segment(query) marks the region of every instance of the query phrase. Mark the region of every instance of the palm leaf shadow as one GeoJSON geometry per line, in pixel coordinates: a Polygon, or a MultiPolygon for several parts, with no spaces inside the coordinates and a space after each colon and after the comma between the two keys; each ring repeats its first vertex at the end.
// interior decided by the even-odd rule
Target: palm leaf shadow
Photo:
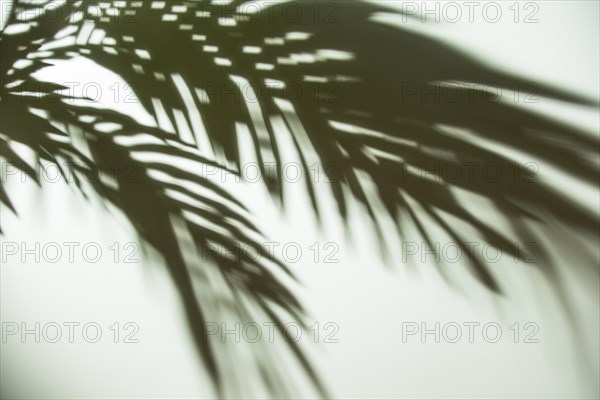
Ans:
{"type": "MultiPolygon", "coordinates": [[[[335,165],[328,173],[339,214],[347,219],[349,198],[359,202],[374,222],[376,234],[384,236],[376,221],[381,211],[373,203],[360,175],[368,176],[390,219],[410,218],[431,247],[435,245],[426,222],[415,213],[411,204],[418,203],[433,222],[459,244],[469,239],[443,215],[451,215],[473,228],[488,242],[509,253],[516,254],[515,242],[536,241],[525,221],[552,218],[596,236],[597,216],[565,199],[554,196],[555,188],[506,178],[491,183],[482,179],[450,181],[440,174],[428,181],[406,171],[408,163],[426,168],[447,162],[497,165],[502,172],[513,168],[513,159],[454,133],[463,132],[521,151],[595,187],[598,169],[581,154],[595,156],[596,141],[574,127],[491,98],[485,89],[456,88],[460,102],[418,97],[412,90],[425,87],[434,89],[450,81],[490,84],[506,89],[528,83],[524,79],[491,69],[454,48],[418,34],[377,23],[370,17],[387,9],[362,2],[333,3],[335,12],[315,18],[314,3],[294,3],[301,11],[292,24],[283,3],[250,15],[240,12],[246,1],[234,0],[225,4],[197,1],[169,1],[162,8],[151,2],[126,2],[123,7],[101,8],[93,1],[65,2],[61,18],[48,23],[43,5],[20,1],[13,11],[8,26],[19,23],[19,15],[28,9],[37,10],[37,24],[25,32],[2,37],[2,158],[36,178],[34,173],[11,147],[11,142],[23,143],[51,162],[67,159],[75,165],[75,185],[85,192],[81,176],[92,174],[91,189],[126,215],[144,242],[159,250],[180,292],[194,339],[207,369],[221,394],[225,394],[228,374],[235,361],[224,362],[218,346],[205,338],[204,323],[220,318],[216,287],[223,287],[233,304],[228,311],[245,321],[253,321],[257,313],[283,325],[284,318],[303,319],[303,308],[284,281],[292,274],[283,263],[262,250],[260,262],[245,256],[234,260],[217,251],[206,263],[198,254],[211,243],[231,251],[241,244],[260,249],[261,234],[251,221],[251,209],[200,173],[162,162],[140,162],[135,154],[162,154],[240,174],[240,152],[237,146],[240,123],[249,130],[263,176],[270,176],[265,167],[269,162],[285,163],[272,118],[281,118],[289,130],[305,171],[314,157],[322,165],[335,165]],[[31,74],[45,66],[44,59],[68,59],[79,54],[118,74],[133,87],[142,107],[168,122],[151,128],[121,113],[64,103],[60,85],[37,81],[31,74]],[[488,199],[506,217],[514,232],[499,232],[475,214],[453,194],[459,189],[488,199]],[[129,181],[109,184],[99,177],[110,174],[114,166],[137,166],[129,181]],[[176,111],[182,112],[194,138],[181,137],[176,111]],[[37,52],[51,52],[33,60],[30,65],[16,69],[15,62],[37,52]],[[98,129],[102,122],[113,122],[117,127],[109,132],[98,129]],[[77,147],[71,138],[82,134],[87,144],[77,147]],[[209,195],[190,189],[185,181],[201,186],[209,195]],[[92,29],[103,34],[100,42],[89,39],[92,29]],[[42,92],[42,100],[23,95],[30,91],[42,92]],[[249,103],[244,89],[251,89],[256,100],[249,103]],[[119,138],[133,138],[135,144],[121,145],[119,138]],[[203,129],[209,138],[202,142],[203,129]]],[[[286,378],[256,354],[262,382],[273,394],[285,392],[286,378]]],[[[494,293],[504,291],[484,260],[473,258],[470,267],[473,275],[494,293]]],[[[596,103],[551,87],[537,86],[537,95],[574,104],[592,105],[596,103]]],[[[290,343],[291,350],[320,395],[326,392],[300,346],[290,343]]],[[[274,197],[282,198],[282,177],[279,173],[266,183],[274,197]]],[[[305,182],[315,213],[319,215],[317,188],[308,176],[305,182]]],[[[551,260],[545,260],[544,270],[560,290],[551,260]]],[[[2,188],[0,201],[14,211],[7,193],[2,188]]],[[[406,235],[397,223],[399,237],[406,235]]]]}

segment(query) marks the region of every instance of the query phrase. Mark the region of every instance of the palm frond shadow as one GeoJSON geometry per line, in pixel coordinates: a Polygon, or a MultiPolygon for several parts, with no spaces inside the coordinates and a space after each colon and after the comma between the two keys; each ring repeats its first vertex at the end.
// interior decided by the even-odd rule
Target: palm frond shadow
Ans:
{"type": "MultiPolygon", "coordinates": [[[[371,201],[362,176],[367,175],[391,220],[408,217],[433,248],[428,225],[413,209],[414,202],[456,243],[467,243],[469,238],[446,217],[451,216],[470,226],[486,241],[511,254],[519,254],[515,244],[537,239],[525,221],[551,218],[597,236],[598,216],[555,194],[556,187],[515,180],[507,174],[493,182],[482,179],[450,180],[441,174],[427,180],[405,169],[410,164],[426,170],[443,163],[495,164],[500,171],[513,170],[513,158],[480,144],[490,142],[516,149],[596,188],[598,169],[590,160],[597,156],[597,140],[570,126],[491,97],[486,90],[454,86],[457,102],[417,95],[422,88],[434,89],[451,81],[495,86],[506,90],[528,84],[524,79],[491,69],[456,49],[418,34],[377,23],[370,18],[385,8],[361,2],[335,2],[334,13],[315,18],[314,3],[298,2],[300,18],[291,23],[282,3],[251,15],[239,11],[246,2],[237,0],[225,4],[197,1],[169,1],[162,9],[151,2],[129,1],[110,12],[93,1],[63,3],[61,18],[49,21],[43,4],[19,0],[7,25],[29,24],[27,31],[2,36],[2,134],[0,138],[3,159],[38,179],[10,145],[14,142],[25,144],[47,161],[69,160],[75,168],[75,185],[85,192],[82,176],[98,177],[87,181],[91,189],[123,212],[145,242],[160,251],[182,297],[191,330],[204,363],[221,395],[227,393],[228,372],[235,367],[235,358],[223,356],[220,345],[207,340],[203,324],[229,313],[246,322],[262,316],[282,325],[286,318],[303,321],[303,308],[285,282],[292,275],[284,263],[262,250],[260,262],[244,255],[234,260],[218,252],[203,260],[199,250],[212,243],[232,251],[241,244],[260,249],[261,234],[251,220],[252,208],[200,173],[162,162],[140,162],[136,154],[162,154],[240,174],[239,126],[251,133],[256,158],[266,178],[268,162],[284,163],[273,118],[283,119],[306,171],[313,161],[336,167],[327,171],[340,216],[347,219],[349,198],[360,203],[375,223],[381,211],[371,201]],[[147,126],[122,113],[69,104],[60,84],[38,81],[31,75],[48,64],[44,60],[67,59],[80,55],[118,74],[133,87],[141,105],[158,119],[155,127],[147,126]],[[458,189],[485,198],[508,220],[513,232],[499,232],[454,195],[458,189]],[[137,166],[127,182],[109,183],[99,177],[113,173],[114,166],[137,166]],[[183,115],[193,138],[183,137],[177,114],[183,115]],[[36,10],[37,19],[27,22],[18,20],[28,8],[36,10]],[[110,133],[98,128],[103,121],[117,124],[110,133]],[[34,54],[29,65],[16,67],[15,63],[34,54]],[[120,138],[136,139],[132,145],[120,145],[120,138]],[[43,98],[24,96],[29,92],[40,92],[43,98]],[[74,136],[84,138],[84,145],[75,145],[74,136]],[[187,183],[198,185],[203,191],[192,190],[187,183]],[[244,96],[251,89],[253,101],[244,96]]],[[[255,357],[263,384],[272,393],[285,393],[286,377],[257,353],[255,357]]],[[[484,259],[473,258],[470,271],[494,293],[504,292],[484,259]]],[[[594,107],[594,101],[555,88],[537,85],[537,96],[594,107]]],[[[290,342],[290,349],[321,395],[326,391],[301,348],[290,342]]],[[[278,173],[266,183],[274,197],[282,198],[282,176],[278,173]]],[[[317,189],[308,176],[305,182],[316,215],[320,214],[317,189]]],[[[551,260],[544,260],[543,268],[559,290],[551,260]]],[[[3,188],[0,197],[3,204],[17,212],[3,188]]],[[[398,227],[398,238],[406,234],[398,227]]]]}

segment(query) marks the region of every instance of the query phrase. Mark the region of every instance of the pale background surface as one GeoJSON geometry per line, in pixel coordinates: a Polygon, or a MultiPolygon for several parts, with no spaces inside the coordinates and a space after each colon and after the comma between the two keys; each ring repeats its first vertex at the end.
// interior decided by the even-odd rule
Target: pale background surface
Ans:
{"type": "MultiPolygon", "coordinates": [[[[560,315],[558,303],[544,282],[533,285],[524,280],[541,277],[535,270],[508,263],[502,267],[516,289],[513,295],[494,302],[468,277],[464,277],[469,296],[448,289],[432,270],[420,265],[412,275],[397,257],[387,269],[377,255],[376,245],[358,217],[352,220],[354,243],[346,239],[335,216],[325,224],[325,232],[318,233],[300,184],[285,188],[293,202],[285,218],[281,218],[259,185],[249,185],[244,200],[256,199],[256,214],[268,237],[281,242],[298,241],[307,255],[293,267],[304,283],[303,296],[311,312],[310,321],[339,324],[338,344],[320,344],[317,364],[336,398],[486,398],[598,398],[598,324],[597,284],[577,292],[581,315],[587,315],[583,343],[589,344],[591,366],[577,355],[581,350],[567,331],[569,322],[560,315]],[[499,343],[489,344],[476,335],[476,343],[420,343],[416,340],[401,342],[402,321],[447,322],[499,322],[505,335],[499,343]],[[308,247],[314,242],[340,244],[339,264],[312,263],[308,247]],[[540,325],[537,344],[512,343],[508,325],[532,321],[540,325]]],[[[210,396],[188,337],[175,291],[161,267],[143,260],[138,264],[113,263],[108,256],[96,264],[82,263],[74,264],[22,263],[13,258],[1,267],[1,321],[52,322],[99,322],[108,337],[111,323],[133,321],[140,325],[139,344],[113,344],[108,338],[97,344],[77,343],[43,344],[10,342],[2,345],[1,375],[3,397],[38,398],[184,398],[210,396]]],[[[505,19],[500,24],[466,23],[428,28],[431,33],[484,58],[487,62],[572,89],[598,100],[599,42],[597,2],[540,1],[539,24],[515,24],[505,19]]],[[[42,190],[13,178],[6,185],[8,193],[15,193],[18,218],[2,209],[3,240],[17,242],[98,242],[104,250],[116,241],[123,244],[134,240],[129,227],[96,205],[90,205],[63,184],[46,184],[42,190]]],[[[598,115],[592,111],[566,110],[542,99],[536,109],[572,118],[598,133],[598,115]]],[[[76,74],[96,74],[70,63],[51,73],[77,80],[76,74]]],[[[598,204],[598,193],[580,186],[575,194],[594,206],[598,204]]],[[[425,28],[417,23],[415,29],[425,28]]]]}

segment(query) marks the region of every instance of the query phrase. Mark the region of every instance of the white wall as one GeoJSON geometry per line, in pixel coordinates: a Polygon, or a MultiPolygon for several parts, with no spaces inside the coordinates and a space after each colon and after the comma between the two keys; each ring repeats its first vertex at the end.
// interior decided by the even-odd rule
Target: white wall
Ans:
{"type": "MultiPolygon", "coordinates": [[[[526,278],[541,281],[535,271],[506,266],[514,281],[515,293],[500,299],[493,299],[466,277],[467,294],[451,290],[428,268],[413,273],[397,259],[389,261],[390,269],[378,258],[374,239],[365,233],[360,217],[352,219],[354,242],[347,239],[332,217],[320,234],[314,224],[301,187],[287,187],[290,200],[296,202],[281,219],[260,187],[249,187],[246,199],[255,198],[260,222],[268,236],[281,242],[296,241],[306,250],[311,243],[337,242],[340,247],[339,264],[312,263],[308,260],[291,265],[306,286],[302,294],[312,313],[310,321],[338,323],[340,343],[318,345],[318,364],[334,395],[341,398],[432,398],[489,398],[598,398],[598,347],[591,347],[592,366],[578,356],[566,319],[557,311],[559,304],[545,283],[529,284],[526,278]],[[494,345],[480,339],[473,343],[401,343],[402,322],[443,322],[498,322],[504,329],[504,339],[494,345]],[[515,322],[538,322],[540,344],[511,343],[508,326],[515,322]]],[[[12,259],[1,267],[1,321],[64,321],[97,322],[105,329],[114,322],[135,321],[140,327],[138,344],[112,344],[108,338],[93,346],[81,341],[56,345],[12,342],[2,345],[2,395],[24,398],[149,398],[210,396],[193,352],[175,292],[161,266],[145,259],[139,264],[112,263],[109,257],[98,263],[52,264],[21,263],[12,259]]],[[[539,23],[526,25],[503,20],[502,24],[476,23],[447,24],[425,29],[447,41],[458,45],[494,64],[598,98],[599,44],[597,2],[540,1],[539,23]]],[[[2,209],[3,240],[14,242],[98,242],[105,250],[113,243],[134,241],[131,229],[95,204],[91,205],[62,184],[45,184],[42,190],[14,179],[5,185],[10,194],[17,191],[19,218],[2,209]]],[[[598,305],[583,297],[577,301],[589,310],[588,330],[591,338],[598,336],[598,305]]],[[[559,111],[598,132],[598,115],[592,111],[559,111]]],[[[552,113],[557,107],[547,102],[540,105],[552,113]]],[[[590,201],[597,205],[598,193],[592,190],[590,201]]]]}

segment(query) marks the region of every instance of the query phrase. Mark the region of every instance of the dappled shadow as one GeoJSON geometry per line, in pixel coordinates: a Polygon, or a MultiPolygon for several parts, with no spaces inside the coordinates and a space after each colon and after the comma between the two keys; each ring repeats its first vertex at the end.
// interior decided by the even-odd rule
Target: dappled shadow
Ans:
{"type": "MultiPolygon", "coordinates": [[[[173,163],[137,161],[135,153],[159,153],[240,174],[240,133],[250,133],[254,152],[273,197],[282,197],[282,175],[267,172],[269,163],[284,164],[275,119],[285,122],[306,172],[316,162],[325,167],[340,216],[347,218],[349,201],[359,201],[374,222],[375,234],[385,236],[376,223],[383,212],[398,226],[398,238],[405,237],[398,220],[407,217],[433,248],[432,223],[459,244],[469,242],[469,235],[449,217],[457,218],[502,251],[519,254],[515,244],[537,240],[526,222],[550,220],[575,227],[591,237],[597,236],[598,216],[557,193],[557,184],[534,184],[528,169],[515,163],[506,149],[517,149],[534,161],[544,163],[588,184],[597,187],[597,140],[573,127],[532,112],[489,92],[492,87],[506,92],[529,85],[526,80],[491,69],[454,48],[418,34],[377,23],[370,18],[383,7],[352,1],[332,3],[315,14],[315,2],[294,3],[300,12],[291,18],[285,4],[262,9],[243,7],[246,2],[233,0],[222,5],[195,1],[130,1],[110,7],[95,6],[98,2],[65,2],[61,18],[51,20],[39,6],[21,1],[10,22],[15,25],[27,6],[38,11],[33,23],[2,37],[2,157],[24,170],[29,169],[10,146],[10,142],[24,143],[50,162],[66,159],[77,163],[76,174],[106,174],[116,166],[138,165],[132,180],[111,185],[101,179],[93,180],[89,187],[123,211],[144,241],[161,252],[185,303],[188,319],[206,367],[222,394],[235,358],[225,362],[217,345],[206,340],[202,324],[226,313],[248,322],[260,316],[281,322],[283,314],[301,322],[303,310],[281,275],[291,275],[284,264],[265,251],[258,262],[246,255],[233,259],[217,252],[204,261],[198,251],[211,242],[232,250],[240,244],[258,247],[261,235],[249,219],[253,208],[198,172],[173,163]],[[141,105],[156,117],[156,127],[145,126],[126,114],[64,103],[63,86],[35,81],[31,74],[45,66],[44,59],[66,59],[81,55],[113,71],[131,84],[141,105]],[[500,231],[455,194],[462,191],[486,198],[506,219],[511,231],[500,231]],[[492,179],[478,171],[489,165],[504,173],[492,179]],[[87,144],[83,147],[72,144],[73,132],[81,132],[87,144]],[[142,138],[127,147],[116,139],[126,137],[142,138]],[[42,92],[44,99],[22,96],[28,92],[42,92]],[[205,190],[194,190],[181,182],[193,182],[205,190]],[[97,124],[105,122],[115,123],[109,131],[97,124]],[[459,166],[450,176],[444,166],[459,166]],[[29,56],[30,63],[14,65],[29,56]]],[[[285,375],[257,351],[258,374],[271,393],[285,393],[285,375]]],[[[469,268],[482,284],[497,293],[504,291],[484,260],[474,257],[469,268]]],[[[584,97],[537,84],[534,95],[582,105],[596,105],[584,97]]],[[[297,360],[322,395],[325,391],[299,346],[289,344],[297,360]]],[[[317,216],[319,192],[308,174],[304,183],[317,216]]],[[[554,280],[554,264],[546,259],[539,267],[554,280]]],[[[3,188],[0,192],[2,203],[15,210],[3,188]]]]}

